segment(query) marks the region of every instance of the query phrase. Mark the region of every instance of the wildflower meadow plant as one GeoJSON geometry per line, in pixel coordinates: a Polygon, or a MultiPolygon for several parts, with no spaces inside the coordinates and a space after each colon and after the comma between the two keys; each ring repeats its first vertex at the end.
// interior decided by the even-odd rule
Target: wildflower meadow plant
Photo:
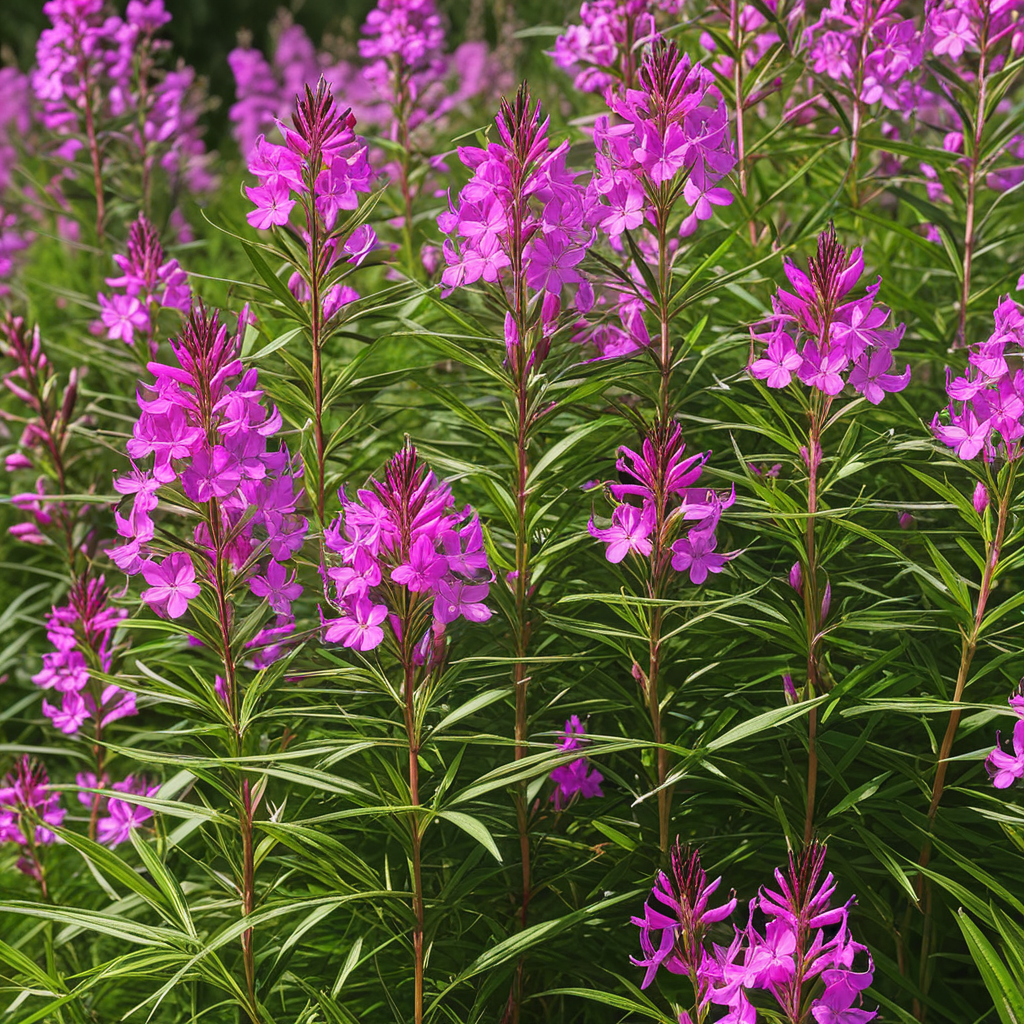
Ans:
{"type": "Polygon", "coordinates": [[[11,1021],[449,1022],[596,1024],[624,1018],[672,1024],[955,1024],[1024,1019],[1024,937],[1015,887],[1023,836],[1024,731],[1020,458],[1024,417],[1022,2],[1017,1],[589,0],[581,6],[408,0],[302,7],[250,25],[230,6],[156,0],[14,0],[0,11],[0,592],[0,986],[11,1021]]]}

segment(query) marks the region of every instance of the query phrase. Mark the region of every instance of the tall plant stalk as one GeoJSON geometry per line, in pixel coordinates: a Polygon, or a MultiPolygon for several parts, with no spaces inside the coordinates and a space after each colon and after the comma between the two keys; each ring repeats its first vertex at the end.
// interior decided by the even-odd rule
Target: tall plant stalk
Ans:
{"type": "MultiPolygon", "coordinates": [[[[985,543],[985,565],[969,630],[961,630],[961,651],[950,713],[937,756],[936,769],[927,816],[928,831],[917,862],[922,870],[928,867],[932,850],[932,831],[944,790],[949,762],[962,713],[961,703],[981,636],[985,613],[991,595],[995,573],[999,565],[1013,496],[1017,467],[1014,461],[1009,468],[1005,488],[998,498],[996,530],[994,536],[985,543]]],[[[933,921],[932,887],[923,870],[918,875],[915,888],[919,903],[923,900],[922,938],[919,965],[919,989],[925,993],[929,991],[931,975],[930,952],[933,921]]],[[[914,1015],[920,1021],[925,1021],[928,1005],[915,997],[913,1004],[914,1015]]],[[[904,922],[904,931],[909,923],[910,907],[904,922]]]]}
{"type": "Polygon", "coordinates": [[[963,267],[957,333],[955,344],[958,348],[966,343],[966,325],[976,244],[977,192],[980,175],[982,140],[987,121],[986,115],[991,18],[990,4],[984,3],[980,5],[982,15],[978,42],[979,54],[977,77],[976,105],[973,114],[973,131],[970,136],[970,150],[967,154],[963,267]]]}

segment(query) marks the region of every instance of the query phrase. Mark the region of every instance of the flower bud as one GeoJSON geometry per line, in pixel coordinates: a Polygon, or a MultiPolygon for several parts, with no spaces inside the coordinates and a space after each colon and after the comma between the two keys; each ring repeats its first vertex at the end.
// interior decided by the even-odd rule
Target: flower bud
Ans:
{"type": "Polygon", "coordinates": [[[21,452],[15,452],[6,456],[5,461],[5,467],[8,473],[20,469],[32,468],[32,462],[21,452]]]}
{"type": "Polygon", "coordinates": [[[978,514],[982,514],[987,508],[990,502],[990,497],[987,489],[981,481],[978,481],[974,490],[972,497],[973,507],[978,514]]]}
{"type": "Polygon", "coordinates": [[[831,589],[830,582],[826,581],[826,587],[821,604],[820,613],[820,619],[819,621],[822,625],[827,619],[831,602],[831,589]]]}
{"type": "Polygon", "coordinates": [[[520,342],[518,328],[511,312],[507,312],[504,321],[504,336],[507,354],[510,362],[514,362],[514,353],[518,350],[520,342]]]}
{"type": "Polygon", "coordinates": [[[904,511],[899,513],[898,517],[898,521],[900,529],[905,530],[909,529],[915,521],[913,515],[908,512],[904,511]]]}
{"type": "Polygon", "coordinates": [[[787,705],[792,705],[798,703],[799,698],[791,675],[787,673],[783,675],[783,684],[784,694],[787,705]]]}
{"type": "Polygon", "coordinates": [[[800,562],[795,562],[792,567],[789,573],[789,582],[791,587],[797,592],[802,594],[803,579],[802,574],[802,568],[800,562]]]}

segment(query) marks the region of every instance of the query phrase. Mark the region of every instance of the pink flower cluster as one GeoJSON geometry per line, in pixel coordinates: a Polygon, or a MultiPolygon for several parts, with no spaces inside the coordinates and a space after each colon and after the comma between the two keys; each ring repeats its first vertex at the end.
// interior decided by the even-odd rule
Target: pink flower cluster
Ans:
{"type": "Polygon", "coordinates": [[[445,293],[481,280],[492,285],[504,279],[524,280],[527,287],[544,295],[542,318],[549,323],[558,315],[562,290],[583,280],[578,268],[593,238],[585,216],[585,191],[575,180],[579,175],[566,167],[568,140],[553,148],[548,135],[549,119],[541,120],[540,103],[532,103],[524,87],[513,105],[504,100],[495,121],[500,139],[484,148],[459,147],[459,158],[473,173],[456,200],[437,220],[441,231],[458,239],[444,241],[446,268],[441,276],[445,293]]]}
{"type": "Polygon", "coordinates": [[[1013,754],[1006,753],[1002,747],[999,733],[997,733],[996,747],[990,752],[986,759],[986,768],[995,788],[1006,789],[1016,781],[1024,778],[1024,697],[1018,693],[1009,698],[1009,706],[1017,717],[1014,727],[1012,740],[1013,754]]]}
{"type": "MultiPolygon", "coordinates": [[[[728,919],[737,905],[734,897],[715,909],[708,904],[720,884],[720,878],[708,883],[697,852],[681,850],[677,843],[671,858],[671,875],[660,872],[651,894],[660,906],[645,905],[644,917],[631,919],[641,930],[642,957],[631,962],[647,969],[642,987],[649,987],[661,967],[672,973],[688,976],[694,987],[696,1019],[703,1020],[710,1004],[729,1008],[721,1024],[756,1024],[758,1013],[748,995],[761,990],[776,1002],[776,1013],[788,1021],[804,1020],[811,988],[820,982],[824,986],[808,1005],[812,1018],[820,1024],[868,1024],[878,1012],[861,1009],[863,991],[871,984],[874,968],[869,956],[866,971],[854,971],[855,958],[868,951],[849,933],[848,912],[853,900],[835,908],[831,903],[837,884],[830,872],[822,878],[826,849],[813,843],[797,859],[791,855],[787,871],[775,870],[776,888],[762,887],[759,896],[750,902],[746,928],[735,928],[732,942],[726,947],[708,941],[709,926],[728,919]],[[765,922],[763,934],[755,924],[755,914],[763,915],[765,922]]],[[[684,1011],[680,1024],[694,1024],[694,1016],[684,1011]]]]}
{"type": "MultiPolygon", "coordinates": [[[[673,570],[688,573],[692,583],[698,585],[705,582],[709,574],[719,573],[736,553],[716,553],[717,539],[715,533],[723,510],[731,506],[735,499],[734,489],[724,498],[713,490],[695,486],[711,452],[703,452],[686,458],[680,425],[672,423],[667,430],[659,427],[644,439],[640,454],[623,445],[616,466],[622,478],[632,478],[632,482],[608,484],[609,493],[617,502],[609,528],[598,528],[592,516],[587,526],[591,535],[607,545],[605,556],[609,562],[619,563],[630,553],[644,559],[652,558],[656,544],[661,562],[670,559],[673,570]],[[694,523],[682,537],[677,537],[683,522],[694,523]],[[628,499],[641,500],[639,507],[628,499]]],[[[654,565],[654,573],[659,574],[664,566],[654,565]]]]}
{"type": "Polygon", "coordinates": [[[810,259],[807,274],[789,260],[785,260],[785,273],[795,292],[779,288],[772,302],[774,315],[766,332],[758,333],[751,329],[752,340],[768,344],[763,356],[750,362],[750,373],[771,388],[785,388],[795,377],[805,385],[832,397],[841,393],[847,381],[872,404],[879,404],[886,393],[902,391],[910,381],[909,364],[902,374],[892,373],[894,354],[906,330],[902,324],[893,331],[884,327],[891,313],[887,307],[874,304],[882,279],[867,287],[865,297],[842,302],[855,287],[865,267],[860,247],[847,255],[831,227],[820,236],[817,256],[810,259]]]}
{"type": "MultiPolygon", "coordinates": [[[[315,94],[309,89],[297,98],[293,121],[294,129],[279,125],[285,138],[285,146],[268,143],[262,135],[257,139],[248,169],[260,179],[257,187],[246,187],[246,191],[256,208],[247,215],[248,222],[259,230],[286,225],[297,200],[307,215],[307,223],[318,214],[328,231],[333,229],[342,210],[355,210],[358,206],[358,192],[370,192],[372,172],[368,161],[365,141],[354,134],[355,118],[349,110],[338,113],[327,85],[321,80],[315,94]]],[[[367,250],[352,255],[361,260],[367,250]]]]}
{"type": "Polygon", "coordinates": [[[335,94],[342,96],[360,122],[393,136],[392,106],[397,85],[395,61],[402,61],[401,77],[410,79],[415,108],[409,127],[436,121],[481,93],[494,87],[494,69],[486,43],[465,41],[451,54],[443,54],[444,34],[432,3],[422,0],[386,0],[368,15],[359,47],[368,64],[339,60],[326,52],[318,52],[303,29],[287,20],[278,31],[277,45],[269,62],[257,49],[238,47],[227,56],[235,79],[236,99],[229,112],[235,136],[245,157],[250,157],[259,136],[267,134],[288,115],[294,96],[317,84],[322,76],[335,94]]]}
{"type": "MultiPolygon", "coordinates": [[[[767,19],[760,4],[745,3],[733,13],[732,5],[727,12],[724,6],[709,6],[706,13],[720,33],[731,34],[734,30],[739,39],[741,68],[753,69],[771,49],[783,42],[773,22],[767,19]],[[732,17],[735,17],[735,31],[732,26],[732,17]]],[[[714,72],[727,79],[732,79],[734,72],[734,58],[726,53],[720,53],[720,47],[711,31],[705,31],[700,38],[701,45],[712,54],[718,54],[713,64],[714,72]]],[[[785,4],[785,21],[787,29],[791,34],[790,44],[797,48],[800,39],[793,39],[792,34],[805,15],[803,0],[785,4]]],[[[749,108],[760,101],[780,83],[778,79],[745,98],[744,105],[749,108]]],[[[766,0],[764,5],[778,17],[780,13],[778,0],[766,0]]]]}
{"type": "Polygon", "coordinates": [[[31,124],[30,88],[28,78],[15,67],[0,67],[0,297],[7,295],[10,289],[4,280],[12,274],[15,256],[29,245],[30,237],[21,228],[16,197],[5,195],[14,183],[14,170],[18,157],[18,140],[23,140],[28,134],[31,124]]]}
{"type": "Polygon", "coordinates": [[[395,64],[412,70],[427,69],[438,59],[446,37],[434,0],[379,0],[378,5],[368,15],[362,31],[363,37],[359,42],[359,54],[370,62],[363,72],[369,81],[382,84],[388,81],[395,64]]]}
{"type": "Polygon", "coordinates": [[[180,267],[176,259],[165,260],[157,232],[144,214],[140,214],[130,229],[126,255],[116,254],[112,257],[122,272],[121,276],[106,278],[107,285],[116,290],[112,295],[98,294],[101,311],[101,321],[109,339],[122,341],[129,346],[134,345],[136,330],[146,337],[150,354],[155,356],[157,351],[156,321],[160,308],[174,309],[186,315],[191,308],[192,296],[186,273],[180,267]]]}
{"type": "Polygon", "coordinates": [[[1021,439],[1024,435],[1024,370],[1018,369],[1020,356],[1024,351],[1024,310],[1007,294],[994,311],[994,331],[987,341],[972,346],[964,376],[953,378],[947,368],[948,423],[941,422],[939,412],[933,417],[932,430],[940,441],[954,450],[958,458],[970,460],[982,454],[986,461],[1002,458],[1013,461],[1021,456],[1021,439]]]}
{"type": "Polygon", "coordinates": [[[354,64],[336,60],[326,53],[318,53],[303,28],[286,19],[277,26],[277,42],[270,61],[258,50],[248,47],[239,47],[231,51],[227,58],[235,79],[236,101],[228,111],[234,134],[246,159],[251,158],[259,137],[272,131],[276,125],[287,117],[297,95],[301,95],[306,87],[315,88],[321,76],[336,94],[343,95],[360,120],[378,121],[381,115],[373,112],[381,105],[371,84],[363,79],[354,64]]]}
{"type": "Polygon", "coordinates": [[[557,66],[573,74],[573,88],[585,92],[603,92],[609,89],[632,87],[641,44],[658,36],[650,0],[586,0],[579,9],[580,23],[567,26],[565,32],[557,38],[551,55],[557,66]]]}
{"type": "Polygon", "coordinates": [[[194,70],[188,66],[157,76],[155,69],[156,56],[170,45],[154,37],[172,19],[161,0],[129,0],[124,19],[107,13],[103,0],[50,0],[42,7],[52,26],[41,33],[36,50],[37,65],[31,76],[32,87],[42,106],[41,121],[47,129],[65,140],[55,155],[70,161],[83,146],[82,137],[99,130],[97,118],[105,124],[117,118],[126,124],[119,131],[149,166],[157,155],[174,188],[183,187],[194,192],[206,191],[214,184],[207,170],[194,70]]]}
{"type": "Polygon", "coordinates": [[[22,847],[28,847],[30,855],[21,858],[17,865],[20,870],[38,879],[41,877],[35,847],[55,843],[56,837],[49,827],[60,827],[66,814],[66,809],[60,807],[60,795],[51,789],[46,769],[25,755],[16,762],[13,771],[7,775],[0,790],[0,843],[10,842],[22,847]],[[31,824],[34,818],[40,819],[39,824],[31,824]]]}
{"type": "Polygon", "coordinates": [[[325,641],[362,651],[374,649],[384,641],[384,621],[389,618],[397,641],[402,644],[406,629],[399,609],[411,609],[411,628],[426,629],[416,650],[419,658],[430,659],[432,643],[441,643],[446,627],[460,617],[477,623],[490,619],[491,611],[484,603],[493,577],[489,570],[479,519],[467,509],[456,511],[449,486],[418,462],[414,447],[401,449],[386,465],[383,483],[373,478],[351,500],[341,491],[342,511],[325,533],[325,547],[340,556],[340,564],[325,569],[333,605],[342,615],[323,621],[325,641]]]}
{"type": "Polygon", "coordinates": [[[953,62],[959,62],[966,51],[979,49],[983,40],[986,47],[990,49],[1009,37],[1011,53],[1018,57],[1024,49],[1024,28],[1019,21],[1024,5],[1020,0],[927,0],[925,7],[926,36],[928,48],[935,57],[943,57],[953,62]]]}
{"type": "Polygon", "coordinates": [[[606,114],[595,121],[596,170],[588,191],[588,219],[614,240],[625,231],[656,224],[681,198],[691,210],[680,225],[680,235],[690,235],[700,222],[711,218],[714,206],[731,204],[731,192],[719,184],[736,164],[726,108],[710,71],[681,54],[675,45],[659,41],[645,56],[638,74],[638,87],[608,96],[609,107],[621,121],[615,122],[606,114]]]}
{"type": "MultiPolygon", "coordinates": [[[[581,756],[567,764],[561,765],[552,770],[550,778],[557,784],[550,798],[558,811],[563,810],[577,794],[584,799],[604,796],[600,785],[603,780],[601,773],[595,769],[591,769],[587,757],[581,756]]],[[[564,752],[579,750],[588,743],[583,725],[577,715],[573,715],[565,723],[564,737],[559,744],[559,749],[564,752]]]]}
{"type": "MultiPolygon", "coordinates": [[[[113,560],[127,574],[142,573],[149,586],[141,596],[158,614],[178,619],[201,590],[192,556],[187,551],[174,550],[161,562],[155,561],[155,512],[162,492],[193,507],[206,518],[195,527],[191,547],[203,553],[203,571],[225,559],[260,594],[260,563],[268,559],[262,578],[277,610],[286,615],[296,592],[278,578],[279,566],[302,547],[307,528],[306,519],[297,512],[299,493],[296,471],[286,446],[269,447],[282,422],[279,412],[263,403],[255,369],[245,369],[238,355],[240,340],[201,305],[194,308],[178,337],[170,342],[178,365],[149,362],[155,383],[144,385],[137,397],[141,412],[127,446],[133,472],[113,481],[120,494],[133,496],[128,515],[115,514],[116,528],[124,542],[110,553],[113,560]],[[153,455],[152,467],[143,469],[139,463],[153,455]],[[180,491],[168,491],[176,483],[180,491]]],[[[244,313],[239,322],[239,334],[249,318],[244,313]]]]}
{"type": "Polygon", "coordinates": [[[127,616],[127,611],[110,607],[104,579],[86,577],[73,582],[66,605],[53,607],[47,619],[47,637],[54,650],[43,655],[43,669],[32,677],[34,684],[62,695],[59,708],[44,699],[42,709],[55,728],[66,734],[76,734],[89,718],[95,720],[97,733],[110,722],[136,713],[135,694],[112,684],[103,684],[92,677],[93,670],[109,676],[114,674],[114,648],[112,636],[119,623],[127,616]]]}
{"type": "Polygon", "coordinates": [[[115,846],[129,840],[131,831],[153,817],[153,810],[112,794],[119,793],[129,796],[154,797],[160,789],[159,785],[150,785],[144,777],[127,776],[124,780],[109,785],[105,775],[98,781],[94,773],[81,773],[75,776],[77,784],[85,789],[106,789],[110,795],[103,795],[87,792],[78,793],[78,800],[99,816],[96,825],[96,835],[99,842],[109,846],[115,846]]]}
{"type": "Polygon", "coordinates": [[[6,456],[5,467],[8,472],[33,469],[41,472],[34,491],[12,495],[12,503],[27,516],[27,520],[10,527],[10,533],[22,542],[40,545],[48,544],[47,534],[57,527],[64,526],[63,541],[68,544],[73,522],[88,513],[88,506],[78,505],[74,511],[62,502],[48,500],[49,480],[55,479],[60,489],[65,490],[65,450],[77,399],[79,370],[69,372],[67,385],[62,389],[42,346],[38,325],[29,333],[23,319],[9,315],[0,324],[0,356],[11,360],[14,366],[3,374],[3,385],[24,405],[25,413],[20,416],[4,411],[0,416],[8,422],[23,424],[16,451],[6,456]]]}
{"type": "Polygon", "coordinates": [[[899,0],[839,0],[824,7],[817,22],[807,30],[807,43],[812,70],[844,85],[864,103],[870,105],[881,104],[889,109],[911,113],[914,105],[913,74],[922,63],[924,56],[924,36],[913,20],[901,17],[899,0]]]}

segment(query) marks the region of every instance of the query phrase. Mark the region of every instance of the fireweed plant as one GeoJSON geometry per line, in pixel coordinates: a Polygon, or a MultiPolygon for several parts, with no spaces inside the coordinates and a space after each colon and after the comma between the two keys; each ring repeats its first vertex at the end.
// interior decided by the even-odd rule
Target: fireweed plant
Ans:
{"type": "MultiPolygon", "coordinates": [[[[824,435],[866,402],[877,407],[889,393],[900,392],[910,383],[910,366],[897,373],[894,352],[904,335],[904,326],[889,328],[890,310],[876,303],[881,280],[867,287],[864,297],[851,297],[865,268],[860,248],[847,253],[831,227],[819,237],[817,255],[809,259],[806,273],[790,260],[785,263],[786,276],[794,292],[780,288],[772,298],[773,315],[759,330],[751,328],[752,356],[749,365],[750,376],[772,390],[787,390],[796,397],[807,426],[773,400],[771,408],[784,418],[781,425],[790,448],[800,439],[798,451],[806,476],[806,488],[799,501],[806,511],[804,522],[780,520],[779,525],[790,532],[796,557],[787,580],[801,602],[805,627],[805,671],[799,687],[790,682],[802,700],[814,700],[831,686],[825,647],[832,601],[832,587],[823,553],[829,551],[820,520],[828,485],[824,435]],[[864,398],[832,407],[848,386],[864,398]],[[754,357],[762,344],[766,344],[758,359],[754,357]]],[[[816,739],[817,708],[809,708],[808,757],[804,843],[813,839],[818,763],[816,739]]],[[[780,512],[796,512],[797,504],[754,466],[747,466],[758,495],[780,512]]]]}
{"type": "Polygon", "coordinates": [[[386,643],[401,667],[401,684],[388,687],[402,709],[408,753],[409,844],[414,925],[412,937],[414,971],[413,1018],[417,1024],[424,1020],[425,890],[422,869],[422,842],[429,819],[423,816],[419,766],[425,708],[440,680],[447,652],[446,627],[461,618],[482,624],[492,616],[485,602],[491,580],[478,517],[468,518],[469,510],[455,511],[450,489],[417,461],[416,449],[408,445],[389,461],[382,482],[373,479],[350,500],[341,492],[342,514],[328,530],[324,543],[341,563],[325,570],[325,585],[340,616],[323,620],[323,640],[366,653],[386,643]]]}
{"type": "Polygon", "coordinates": [[[875,1010],[863,1009],[863,991],[871,984],[874,967],[866,947],[854,941],[848,926],[848,912],[855,898],[840,906],[831,905],[838,883],[825,869],[826,847],[812,842],[799,857],[790,856],[787,870],[775,869],[775,889],[764,885],[750,902],[747,927],[733,926],[733,937],[727,946],[709,941],[710,927],[731,917],[738,908],[735,895],[715,908],[708,905],[721,883],[721,878],[708,882],[698,851],[681,847],[677,842],[671,852],[669,873],[660,870],[642,917],[631,918],[639,928],[643,956],[632,961],[646,970],[641,988],[652,985],[660,969],[689,978],[693,1000],[679,1007],[679,1024],[702,1024],[717,1007],[727,1008],[714,1019],[735,1024],[754,1024],[759,1018],[755,1005],[763,1005],[770,1018],[796,1024],[808,1019],[826,1023],[865,1024],[878,1016],[875,1010]]]}
{"type": "Polygon", "coordinates": [[[102,244],[108,225],[108,191],[118,195],[129,189],[134,204],[152,217],[156,206],[164,217],[176,212],[179,228],[186,225],[175,205],[177,195],[203,193],[213,187],[199,119],[205,103],[193,68],[161,68],[160,54],[170,45],[158,36],[171,18],[161,1],[132,0],[122,17],[110,14],[101,0],[50,0],[42,8],[52,24],[40,36],[31,83],[39,104],[38,117],[50,140],[47,154],[58,169],[48,189],[55,209],[70,212],[66,185],[85,185],[94,201],[94,240],[102,244]]]}
{"type": "Polygon", "coordinates": [[[0,1004],[10,1021],[331,1024],[359,1021],[600,1024],[625,1018],[672,1024],[861,1024],[874,1019],[956,1024],[1024,1019],[1024,910],[1016,886],[1024,840],[1024,734],[1020,448],[1024,405],[1022,15],[1019,0],[777,2],[590,0],[580,8],[403,0],[334,10],[313,44],[311,6],[274,20],[266,58],[224,4],[209,32],[226,64],[198,65],[186,3],[53,0],[40,42],[4,39],[0,86],[0,450],[6,476],[0,540],[0,1004]],[[202,83],[234,74],[235,92],[207,122],[202,83]]]}
{"type": "MultiPolygon", "coordinates": [[[[312,408],[314,461],[311,468],[315,510],[321,524],[325,513],[326,466],[331,440],[325,433],[325,400],[323,376],[324,346],[345,318],[345,307],[360,297],[347,281],[353,265],[358,266],[376,246],[376,233],[363,221],[369,209],[359,213],[359,193],[370,192],[372,174],[364,141],[354,134],[355,119],[349,110],[339,110],[325,81],[321,78],[314,91],[308,87],[296,100],[292,127],[282,127],[286,145],[276,145],[259,136],[248,170],[257,176],[259,184],[245,189],[255,208],[246,215],[250,225],[262,231],[274,230],[287,246],[269,251],[294,269],[287,284],[296,301],[287,303],[304,330],[311,350],[309,402],[312,408]],[[297,205],[302,225],[297,227],[291,223],[292,211],[297,205]]],[[[269,287],[279,291],[281,283],[255,247],[246,250],[269,287]]]]}

